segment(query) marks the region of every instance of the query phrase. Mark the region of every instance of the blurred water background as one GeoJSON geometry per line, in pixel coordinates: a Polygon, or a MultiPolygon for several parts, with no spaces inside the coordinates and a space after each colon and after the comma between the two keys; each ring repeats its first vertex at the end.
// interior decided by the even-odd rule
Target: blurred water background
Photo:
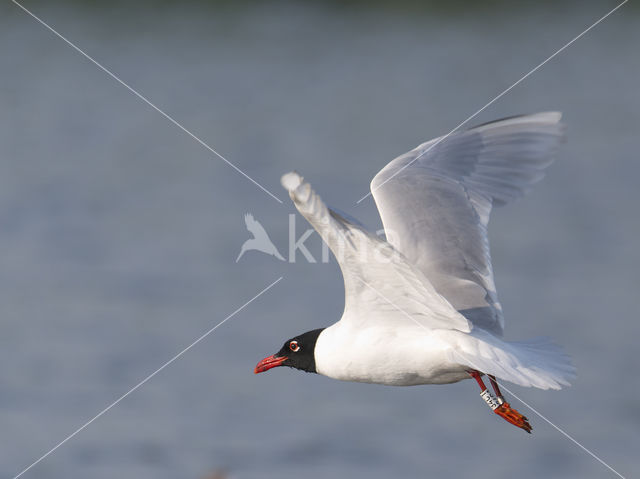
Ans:
{"type": "MultiPolygon", "coordinates": [[[[282,368],[256,377],[251,371],[258,360],[276,351],[287,337],[337,321],[343,305],[341,275],[335,262],[310,264],[300,255],[292,264],[252,251],[234,263],[247,234],[242,215],[251,211],[285,255],[288,247],[288,216],[294,210],[278,183],[281,174],[295,167],[330,203],[376,229],[381,226],[371,198],[356,206],[374,174],[394,157],[435,136],[446,133],[613,7],[611,2],[530,5],[493,2],[481,6],[457,2],[450,8],[409,4],[273,3],[57,3],[24,1],[33,11],[284,201],[280,205],[8,1],[0,6],[0,402],[0,476],[12,477],[277,278],[281,282],[23,476],[54,478],[202,478],[221,468],[235,478],[542,477],[615,477],[608,470],[523,406],[535,429],[531,437],[491,415],[471,380],[451,386],[396,388],[339,382],[282,368]]],[[[638,362],[639,179],[640,39],[637,7],[626,5],[477,117],[471,124],[514,114],[557,109],[563,111],[569,137],[547,178],[524,200],[494,212],[490,231],[497,286],[506,316],[508,340],[549,334],[571,354],[580,374],[571,388],[558,392],[508,387],[626,476],[637,472],[640,416],[638,362]]],[[[319,260],[320,244],[315,234],[306,244],[319,260]]],[[[297,217],[298,238],[308,225],[297,217]]]]}

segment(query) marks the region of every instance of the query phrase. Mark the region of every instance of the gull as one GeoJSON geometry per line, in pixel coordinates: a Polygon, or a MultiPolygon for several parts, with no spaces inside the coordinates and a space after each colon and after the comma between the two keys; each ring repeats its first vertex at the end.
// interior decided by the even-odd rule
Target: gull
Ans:
{"type": "Polygon", "coordinates": [[[251,213],[246,213],[244,217],[247,230],[253,235],[253,237],[245,241],[237,258],[236,263],[238,262],[246,251],[255,250],[274,256],[280,260],[285,261],[269,237],[266,231],[259,221],[255,220],[251,213]]]}
{"type": "Polygon", "coordinates": [[[554,390],[569,385],[575,371],[567,355],[546,337],[516,342],[503,339],[504,319],[494,283],[487,233],[490,210],[524,196],[543,176],[564,136],[558,111],[504,118],[427,142],[388,163],[373,179],[370,187],[384,226],[386,240],[367,231],[361,224],[328,208],[311,186],[296,171],[284,175],[281,181],[299,212],[307,219],[334,253],[344,278],[345,306],[341,319],[329,327],[317,329],[289,339],[277,353],[260,361],[254,370],[257,374],[278,366],[287,366],[341,380],[400,386],[453,383],[472,378],[478,382],[482,397],[497,415],[529,433],[533,430],[527,418],[511,407],[500,391],[498,379],[529,387],[554,390]],[[486,387],[482,376],[488,377],[493,393],[486,387]]]}

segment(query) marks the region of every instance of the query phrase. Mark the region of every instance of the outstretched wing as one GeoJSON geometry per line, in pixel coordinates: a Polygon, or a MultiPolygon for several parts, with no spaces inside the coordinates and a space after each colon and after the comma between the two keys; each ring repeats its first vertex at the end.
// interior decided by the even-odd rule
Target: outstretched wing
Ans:
{"type": "Polygon", "coordinates": [[[343,315],[343,320],[360,321],[370,324],[374,321],[385,321],[399,318],[403,321],[412,321],[428,329],[455,329],[468,332],[471,328],[467,320],[452,307],[433,287],[420,271],[412,267],[391,245],[335,212],[329,209],[308,183],[304,182],[301,176],[294,172],[283,176],[281,181],[299,211],[317,231],[335,255],[343,275],[345,287],[345,312],[354,313],[343,315]]]}
{"type": "Polygon", "coordinates": [[[505,204],[523,195],[544,176],[544,169],[550,165],[562,137],[561,113],[549,112],[509,118],[481,125],[472,129],[432,140],[393,160],[373,178],[371,189],[382,219],[389,242],[426,276],[438,292],[475,325],[498,335],[502,335],[504,322],[494,283],[487,233],[487,227],[492,206],[505,204]]]}

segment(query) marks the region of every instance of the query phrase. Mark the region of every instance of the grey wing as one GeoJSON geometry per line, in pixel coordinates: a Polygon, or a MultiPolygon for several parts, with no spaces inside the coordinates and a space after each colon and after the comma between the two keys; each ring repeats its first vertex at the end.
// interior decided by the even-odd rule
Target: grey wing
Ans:
{"type": "Polygon", "coordinates": [[[371,189],[383,222],[388,241],[424,273],[436,290],[477,327],[502,335],[504,324],[503,314],[497,298],[490,256],[487,228],[492,205],[500,206],[524,195],[543,177],[563,137],[563,127],[560,122],[561,114],[556,111],[503,119],[430,141],[393,160],[373,178],[371,189]]]}
{"type": "Polygon", "coordinates": [[[397,320],[405,322],[410,320],[426,329],[454,329],[466,332],[472,330],[468,320],[454,309],[434,288],[428,280],[388,243],[367,231],[362,227],[328,208],[322,199],[299,174],[292,172],[283,176],[281,181],[299,211],[320,235],[335,255],[343,275],[345,290],[345,311],[354,314],[344,314],[342,321],[357,322],[359,327],[379,321],[386,322],[397,320]]]}

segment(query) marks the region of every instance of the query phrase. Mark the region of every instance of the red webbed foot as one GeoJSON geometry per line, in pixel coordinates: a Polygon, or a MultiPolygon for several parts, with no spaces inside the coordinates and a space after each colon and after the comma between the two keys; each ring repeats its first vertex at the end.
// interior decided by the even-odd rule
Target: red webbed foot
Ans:
{"type": "Polygon", "coordinates": [[[493,375],[488,375],[492,386],[495,392],[495,397],[486,387],[482,379],[483,373],[475,370],[468,370],[469,375],[476,380],[481,389],[481,396],[492,410],[508,422],[524,430],[530,434],[532,430],[527,418],[515,409],[511,408],[510,404],[504,400],[496,379],[493,375]]]}
{"type": "Polygon", "coordinates": [[[493,411],[500,416],[508,422],[524,430],[528,433],[531,433],[532,428],[528,421],[528,418],[523,415],[516,410],[512,408],[508,402],[504,402],[493,411]]]}

